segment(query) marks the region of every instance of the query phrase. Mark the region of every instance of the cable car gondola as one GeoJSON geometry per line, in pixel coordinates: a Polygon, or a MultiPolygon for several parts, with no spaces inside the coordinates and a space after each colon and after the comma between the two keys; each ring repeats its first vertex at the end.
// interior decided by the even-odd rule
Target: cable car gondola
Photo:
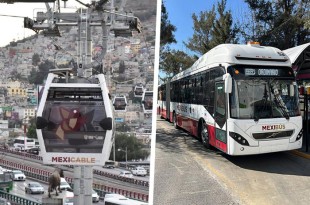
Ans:
{"type": "Polygon", "coordinates": [[[125,96],[115,96],[113,100],[113,104],[115,112],[126,112],[127,101],[125,96]]]}
{"type": "Polygon", "coordinates": [[[142,84],[137,84],[134,89],[134,97],[142,97],[144,89],[144,88],[142,84]]]}
{"type": "Polygon", "coordinates": [[[152,113],[153,105],[153,91],[146,91],[146,89],[143,93],[142,99],[141,103],[142,101],[143,112],[147,114],[152,113]]]}
{"type": "Polygon", "coordinates": [[[41,149],[43,158],[43,163],[50,164],[59,164],[59,162],[63,162],[76,164],[78,159],[81,165],[85,164],[90,165],[104,164],[109,158],[113,142],[114,132],[114,120],[111,102],[109,96],[104,76],[103,74],[96,75],[93,79],[94,83],[89,82],[85,83],[59,83],[61,79],[55,73],[49,73],[38,108],[36,125],[37,127],[37,134],[41,149]]]}

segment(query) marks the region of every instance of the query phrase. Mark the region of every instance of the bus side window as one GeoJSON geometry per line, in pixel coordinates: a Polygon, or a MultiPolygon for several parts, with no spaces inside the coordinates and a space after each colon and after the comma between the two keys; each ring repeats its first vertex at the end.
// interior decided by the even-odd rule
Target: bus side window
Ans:
{"type": "Polygon", "coordinates": [[[203,104],[207,107],[209,106],[210,98],[210,89],[208,85],[209,81],[209,71],[206,71],[205,74],[205,79],[203,89],[203,97],[204,95],[203,102],[204,100],[203,104]]]}

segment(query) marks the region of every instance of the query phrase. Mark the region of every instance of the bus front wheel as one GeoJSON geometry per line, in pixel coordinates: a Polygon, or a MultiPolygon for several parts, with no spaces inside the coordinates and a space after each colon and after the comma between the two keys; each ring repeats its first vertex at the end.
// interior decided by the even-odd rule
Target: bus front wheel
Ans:
{"type": "Polygon", "coordinates": [[[209,140],[209,136],[207,128],[205,125],[204,121],[201,121],[199,126],[198,127],[198,132],[200,136],[198,137],[200,138],[202,143],[205,147],[209,149],[210,147],[209,140]]]}

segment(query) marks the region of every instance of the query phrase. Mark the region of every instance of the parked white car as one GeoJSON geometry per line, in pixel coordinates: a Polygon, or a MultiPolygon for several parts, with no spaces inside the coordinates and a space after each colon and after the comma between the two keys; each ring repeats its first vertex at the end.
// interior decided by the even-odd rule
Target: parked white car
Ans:
{"type": "Polygon", "coordinates": [[[147,170],[142,167],[136,167],[131,170],[131,171],[133,175],[146,176],[147,174],[147,170]]]}
{"type": "Polygon", "coordinates": [[[65,179],[66,178],[61,178],[60,187],[61,190],[73,191],[73,190],[69,184],[65,179]]]}
{"type": "Polygon", "coordinates": [[[0,168],[0,172],[10,172],[13,171],[2,167],[1,165],[0,168]]]}
{"type": "Polygon", "coordinates": [[[95,190],[92,190],[92,201],[95,202],[99,202],[100,198],[98,194],[95,190]]]}
{"type": "Polygon", "coordinates": [[[128,171],[121,171],[119,175],[120,176],[125,177],[132,178],[133,176],[132,172],[128,171]]]}
{"type": "Polygon", "coordinates": [[[24,173],[20,170],[13,170],[12,172],[13,176],[13,180],[16,181],[25,181],[26,179],[26,177],[24,173]]]}

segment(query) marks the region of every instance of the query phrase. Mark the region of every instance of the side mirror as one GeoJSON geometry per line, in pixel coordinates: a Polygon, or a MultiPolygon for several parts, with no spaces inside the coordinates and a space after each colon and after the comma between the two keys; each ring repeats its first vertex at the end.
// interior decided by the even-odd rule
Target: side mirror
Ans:
{"type": "Polygon", "coordinates": [[[140,102],[145,103],[145,101],[143,100],[140,102]]]}
{"type": "Polygon", "coordinates": [[[223,75],[224,85],[224,89],[225,87],[224,92],[227,93],[231,93],[232,91],[232,79],[230,74],[228,73],[223,75]]]}
{"type": "Polygon", "coordinates": [[[295,91],[293,83],[292,85],[291,83],[289,88],[290,90],[289,89],[290,97],[292,97],[296,94],[294,93],[295,91]]]}

